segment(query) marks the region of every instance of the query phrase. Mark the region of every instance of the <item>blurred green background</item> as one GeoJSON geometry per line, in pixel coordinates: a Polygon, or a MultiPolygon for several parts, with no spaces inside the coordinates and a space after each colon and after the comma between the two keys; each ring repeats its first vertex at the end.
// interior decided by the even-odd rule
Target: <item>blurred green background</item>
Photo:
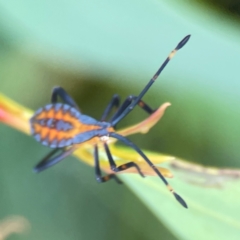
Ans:
{"type": "MultiPolygon", "coordinates": [[[[52,87],[58,85],[64,87],[76,99],[83,113],[99,118],[104,108],[113,94],[118,93],[124,98],[131,94],[138,94],[170,52],[187,33],[192,35],[190,41],[174,58],[143,99],[156,108],[166,101],[173,103],[159,124],[146,135],[130,137],[141,148],[176,156],[189,161],[222,168],[239,168],[240,116],[239,106],[240,98],[239,94],[240,30],[238,2],[195,1],[125,0],[116,2],[107,0],[97,1],[68,0],[64,1],[34,0],[4,1],[0,0],[0,91],[16,101],[32,109],[36,109],[49,102],[52,87]]],[[[240,239],[240,226],[239,181],[226,182],[224,178],[220,178],[220,188],[211,188],[190,184],[185,178],[189,173],[182,174],[176,171],[176,176],[171,182],[189,204],[189,210],[182,209],[175,201],[158,179],[149,177],[143,180],[134,175],[123,176],[125,183],[123,187],[111,182],[104,184],[95,183],[93,168],[71,157],[60,164],[38,175],[32,173],[31,168],[49,151],[31,138],[4,125],[0,125],[0,157],[1,161],[0,176],[0,220],[12,214],[26,217],[31,225],[30,231],[23,235],[13,235],[8,239],[49,239],[53,240],[102,239],[174,240],[179,239],[240,239]]],[[[119,126],[126,126],[144,119],[147,115],[136,108],[119,126]]]]}

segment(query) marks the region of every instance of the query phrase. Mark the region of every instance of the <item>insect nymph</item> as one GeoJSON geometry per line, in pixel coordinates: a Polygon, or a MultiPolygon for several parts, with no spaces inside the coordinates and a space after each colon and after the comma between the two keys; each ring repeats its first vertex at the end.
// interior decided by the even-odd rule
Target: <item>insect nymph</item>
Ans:
{"type": "Polygon", "coordinates": [[[142,99],[145,94],[177,51],[185,45],[191,36],[189,34],[180,42],[163,63],[138,96],[129,96],[119,107],[120,100],[118,95],[114,95],[105,110],[100,121],[95,120],[91,117],[82,114],[74,100],[69,96],[63,88],[59,87],[54,87],[51,98],[51,103],[37,110],[34,115],[30,120],[31,132],[35,139],[44,145],[54,149],[54,150],[47,155],[34,169],[37,173],[59,162],[69,155],[82,143],[88,141],[94,147],[94,156],[96,180],[99,182],[105,182],[113,178],[119,183],[121,183],[114,173],[104,176],[101,175],[98,152],[98,144],[103,144],[109,161],[110,167],[115,173],[133,167],[137,170],[140,175],[144,176],[137,164],[132,161],[117,167],[106,141],[109,137],[117,139],[135,150],[147,163],[160,178],[177,200],[183,207],[187,208],[187,204],[185,202],[173,189],[161,173],[141,150],[136,145],[126,138],[120,135],[115,132],[115,127],[137,104],[150,115],[155,111],[145,103],[142,99]],[[116,111],[108,122],[105,121],[113,107],[118,109],[116,111]],[[56,102],[58,97],[62,99],[63,103],[56,102]]]}

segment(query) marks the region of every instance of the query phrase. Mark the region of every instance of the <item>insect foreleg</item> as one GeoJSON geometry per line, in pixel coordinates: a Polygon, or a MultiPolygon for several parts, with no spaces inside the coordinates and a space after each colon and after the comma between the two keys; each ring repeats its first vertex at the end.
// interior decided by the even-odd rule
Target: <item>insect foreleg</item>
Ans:
{"type": "MultiPolygon", "coordinates": [[[[118,118],[126,108],[128,108],[133,101],[138,97],[136,96],[130,95],[123,103],[111,119],[110,122],[111,122],[118,118]]],[[[152,114],[155,110],[154,108],[154,110],[147,104],[142,100],[141,99],[138,103],[138,106],[143,109],[143,110],[149,114],[152,114]]]]}
{"type": "Polygon", "coordinates": [[[105,121],[111,111],[114,107],[118,108],[120,103],[120,99],[119,95],[115,94],[112,98],[108,105],[104,111],[104,112],[101,118],[101,121],[105,121]]]}

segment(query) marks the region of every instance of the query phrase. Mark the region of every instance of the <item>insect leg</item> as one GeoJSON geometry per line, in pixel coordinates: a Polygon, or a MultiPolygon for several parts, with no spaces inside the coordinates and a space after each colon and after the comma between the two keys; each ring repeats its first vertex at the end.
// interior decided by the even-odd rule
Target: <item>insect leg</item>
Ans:
{"type": "Polygon", "coordinates": [[[172,50],[166,59],[162,64],[157,71],[149,81],[140,93],[132,103],[112,122],[113,127],[114,126],[132,110],[138,103],[156,80],[168,63],[175,55],[177,52],[179,50],[187,43],[190,37],[190,35],[188,35],[180,41],[173,51],[172,50]]]}
{"type": "Polygon", "coordinates": [[[56,164],[61,161],[69,155],[76,149],[72,147],[73,148],[67,149],[69,150],[61,149],[55,149],[49,153],[46,157],[35,166],[33,170],[35,171],[33,172],[40,172],[56,164]],[[56,154],[59,151],[61,151],[61,153],[53,157],[52,156],[56,154]]]}
{"type": "Polygon", "coordinates": [[[186,203],[185,202],[178,194],[174,192],[173,188],[172,188],[164,177],[158,169],[147,157],[136,145],[126,138],[114,132],[110,132],[109,135],[109,136],[117,139],[121,141],[127,145],[133,148],[148,164],[155,172],[160,178],[166,186],[171,193],[173,194],[176,199],[183,207],[188,208],[186,203]]]}
{"type": "Polygon", "coordinates": [[[54,87],[52,93],[51,98],[51,102],[53,103],[57,103],[57,97],[60,97],[64,102],[72,107],[73,107],[80,111],[77,104],[75,102],[69,94],[61,87],[54,87]]]}
{"type": "Polygon", "coordinates": [[[114,107],[118,108],[120,102],[120,98],[119,95],[115,94],[112,98],[108,105],[104,111],[104,112],[101,118],[101,121],[105,121],[107,117],[111,111],[114,107]]]}
{"type": "Polygon", "coordinates": [[[105,143],[104,142],[104,147],[108,158],[111,169],[115,172],[117,172],[125,170],[132,167],[135,167],[139,174],[143,177],[144,177],[144,175],[141,171],[139,166],[135,163],[133,162],[129,162],[125,164],[121,165],[117,167],[115,162],[113,158],[109,148],[107,144],[105,143]]]}
{"type": "Polygon", "coordinates": [[[115,179],[118,184],[121,184],[122,183],[117,177],[115,174],[110,174],[103,177],[101,176],[101,172],[99,164],[99,161],[98,148],[96,144],[94,147],[94,158],[95,168],[95,172],[96,180],[100,183],[102,183],[107,181],[111,179],[115,179]]]}
{"type": "MultiPolygon", "coordinates": [[[[118,110],[111,119],[111,123],[113,121],[120,116],[125,109],[129,107],[129,105],[138,97],[131,95],[123,102],[123,103],[118,110]]],[[[139,100],[138,104],[140,108],[141,108],[149,114],[152,114],[155,110],[154,108],[154,110],[142,100],[139,100]]]]}

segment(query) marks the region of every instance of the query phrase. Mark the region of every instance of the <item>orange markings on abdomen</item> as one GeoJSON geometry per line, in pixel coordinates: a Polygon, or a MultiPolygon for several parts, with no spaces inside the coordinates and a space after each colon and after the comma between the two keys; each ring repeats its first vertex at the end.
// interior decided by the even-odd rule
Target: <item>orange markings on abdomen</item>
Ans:
{"type": "Polygon", "coordinates": [[[33,117],[31,122],[32,124],[33,134],[38,134],[40,135],[40,139],[38,140],[42,141],[46,139],[50,143],[55,140],[59,142],[64,139],[73,139],[76,135],[89,131],[102,128],[100,127],[102,126],[82,124],[79,119],[75,117],[68,111],[64,111],[64,109],[60,108],[56,111],[54,107],[56,105],[49,105],[52,107],[48,109],[45,108],[38,114],[33,117]],[[66,124],[70,127],[66,130],[67,129],[59,129],[57,124],[59,121],[63,121],[63,124],[66,124]]]}

